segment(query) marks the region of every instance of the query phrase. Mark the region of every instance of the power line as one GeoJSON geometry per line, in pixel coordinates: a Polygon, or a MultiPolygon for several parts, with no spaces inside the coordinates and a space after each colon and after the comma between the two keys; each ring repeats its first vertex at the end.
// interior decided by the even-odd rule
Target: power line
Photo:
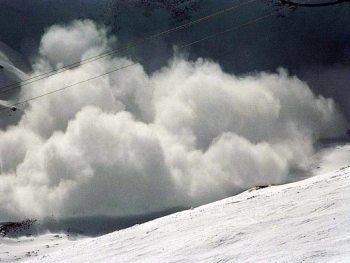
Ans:
{"type": "Polygon", "coordinates": [[[29,78],[24,80],[12,83],[2,87],[0,89],[6,89],[0,91],[0,95],[19,88],[52,76],[66,71],[73,68],[84,65],[108,56],[118,53],[123,53],[146,42],[156,38],[170,34],[177,31],[185,29],[208,20],[217,16],[219,16],[255,2],[256,0],[249,0],[240,4],[228,7],[229,8],[222,9],[211,14],[179,26],[177,26],[167,30],[159,32],[153,34],[142,38],[133,42],[124,48],[116,49],[102,53],[101,54],[84,59],[78,62],[75,62],[64,66],[58,69],[49,71],[29,78]]]}
{"type": "MultiPolygon", "coordinates": [[[[80,84],[85,83],[90,81],[110,74],[115,72],[135,65],[139,63],[137,62],[133,62],[128,65],[120,67],[114,69],[99,75],[77,82],[49,92],[41,94],[42,95],[35,96],[25,100],[15,103],[8,107],[0,107],[0,111],[2,111],[12,107],[15,107],[22,104],[53,94],[72,87],[76,86],[80,84]]],[[[212,34],[200,39],[181,46],[178,48],[181,49],[194,45],[212,38],[216,36],[235,31],[249,25],[260,22],[265,19],[274,15],[275,11],[270,13],[265,15],[248,21],[242,24],[228,28],[222,31],[212,34]]]]}
{"type": "Polygon", "coordinates": [[[254,19],[240,25],[231,27],[222,31],[212,34],[200,39],[183,45],[178,48],[180,49],[194,45],[201,42],[215,37],[229,32],[234,31],[243,27],[256,23],[269,17],[270,17],[276,13],[273,12],[271,13],[270,13],[261,17],[254,19]]]}
{"type": "Polygon", "coordinates": [[[134,62],[130,64],[122,67],[117,68],[99,75],[86,79],[82,81],[77,82],[49,92],[24,100],[13,104],[7,107],[1,107],[0,110],[1,111],[9,108],[18,106],[19,105],[24,104],[30,101],[46,96],[59,92],[64,90],[78,85],[84,83],[88,82],[92,80],[97,79],[110,74],[117,71],[133,66],[137,64],[137,62],[134,62]]]}

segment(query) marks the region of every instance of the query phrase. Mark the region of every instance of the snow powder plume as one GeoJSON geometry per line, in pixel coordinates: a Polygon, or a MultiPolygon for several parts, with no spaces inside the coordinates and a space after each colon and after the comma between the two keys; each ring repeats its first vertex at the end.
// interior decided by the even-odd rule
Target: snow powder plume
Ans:
{"type": "MultiPolygon", "coordinates": [[[[260,73],[244,76],[237,76],[223,72],[217,63],[203,59],[192,62],[175,56],[165,68],[151,74],[146,74],[143,67],[139,64],[45,97],[29,102],[20,120],[14,125],[0,132],[0,220],[18,220],[24,218],[42,218],[52,215],[58,218],[89,216],[121,216],[142,214],[178,206],[188,206],[201,204],[229,196],[242,190],[256,185],[279,184],[293,180],[293,176],[307,171],[314,141],[318,138],[335,136],[344,132],[345,122],[332,100],[313,94],[305,83],[282,70],[277,73],[260,73]]],[[[82,60],[108,50],[117,43],[117,39],[108,36],[108,31],[90,21],[75,21],[68,25],[54,26],[48,29],[42,39],[32,75],[41,74],[77,60],[82,60]]],[[[122,57],[105,58],[69,70],[22,88],[18,95],[21,101],[132,63],[130,59],[122,57]]]]}

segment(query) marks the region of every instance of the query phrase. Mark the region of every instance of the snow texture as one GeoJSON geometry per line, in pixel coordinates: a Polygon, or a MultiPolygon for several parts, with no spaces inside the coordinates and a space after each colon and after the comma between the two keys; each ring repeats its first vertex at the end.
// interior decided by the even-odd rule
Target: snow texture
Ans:
{"type": "MultiPolygon", "coordinates": [[[[260,188],[256,187],[236,196],[186,211],[181,212],[110,234],[96,238],[90,238],[76,242],[71,245],[50,254],[27,258],[34,262],[221,262],[346,262],[350,257],[350,205],[350,168],[349,163],[350,145],[336,147],[332,150],[323,151],[323,155],[318,156],[320,163],[316,169],[325,170],[332,168],[336,169],[302,181],[284,185],[260,188]]],[[[0,246],[2,256],[4,250],[13,248],[8,242],[0,246]]],[[[43,244],[39,237],[39,244],[43,244]]]]}

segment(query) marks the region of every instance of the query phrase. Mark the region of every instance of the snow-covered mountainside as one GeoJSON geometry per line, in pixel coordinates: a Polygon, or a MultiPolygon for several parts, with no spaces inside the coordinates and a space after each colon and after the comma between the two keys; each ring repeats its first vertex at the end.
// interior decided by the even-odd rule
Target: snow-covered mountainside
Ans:
{"type": "MultiPolygon", "coordinates": [[[[321,174],[305,180],[285,185],[251,189],[239,195],[190,210],[181,212],[110,234],[96,238],[91,238],[74,242],[67,240],[63,248],[59,248],[54,252],[47,250],[48,255],[42,255],[45,251],[45,244],[39,240],[42,249],[37,257],[25,256],[21,259],[43,262],[350,262],[350,146],[345,145],[337,148],[328,153],[318,156],[322,159],[317,167],[321,174]]],[[[3,253],[4,249],[10,249],[8,244],[1,244],[1,258],[5,258],[3,253]]],[[[16,250],[13,245],[12,251],[16,250]]]]}
{"type": "Polygon", "coordinates": [[[77,241],[77,237],[73,237],[65,234],[54,234],[48,233],[37,237],[31,236],[16,238],[0,238],[0,262],[10,262],[27,260],[32,257],[38,256],[55,251],[61,249],[70,245],[75,241],[77,241]]]}

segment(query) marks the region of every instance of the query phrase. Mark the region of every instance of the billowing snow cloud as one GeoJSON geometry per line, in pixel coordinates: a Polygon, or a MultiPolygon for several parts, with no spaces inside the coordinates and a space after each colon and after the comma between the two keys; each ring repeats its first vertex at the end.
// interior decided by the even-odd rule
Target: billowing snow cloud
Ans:
{"type": "MultiPolygon", "coordinates": [[[[188,206],[201,204],[229,196],[252,186],[283,183],[292,180],[293,174],[307,171],[314,141],[321,137],[332,137],[344,132],[345,122],[332,100],[313,94],[305,83],[281,70],[277,73],[259,73],[246,76],[237,76],[225,73],[216,62],[200,59],[194,62],[175,57],[168,66],[148,76],[139,64],[28,103],[20,122],[0,132],[0,220],[17,220],[25,217],[40,218],[52,215],[59,218],[102,215],[115,216],[142,214],[178,206],[188,206]]],[[[76,21],[67,26],[52,26],[43,37],[33,75],[39,74],[75,60],[80,60],[107,50],[117,40],[109,37],[106,30],[97,26],[91,21],[76,21]]],[[[128,58],[115,57],[102,59],[64,72],[21,89],[19,97],[24,100],[132,63],[128,58]]]]}

